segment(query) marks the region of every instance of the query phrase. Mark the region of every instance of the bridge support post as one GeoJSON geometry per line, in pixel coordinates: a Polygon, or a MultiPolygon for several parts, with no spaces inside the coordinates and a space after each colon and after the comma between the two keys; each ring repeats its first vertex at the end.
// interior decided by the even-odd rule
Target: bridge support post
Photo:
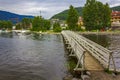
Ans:
{"type": "Polygon", "coordinates": [[[76,67],[74,68],[75,71],[81,71],[81,75],[83,75],[85,70],[85,53],[86,53],[86,51],[83,52],[79,60],[79,58],[76,67]],[[79,67],[81,67],[79,68],[79,67]],[[80,66],[81,65],[81,66],[80,66]]]}
{"type": "Polygon", "coordinates": [[[110,71],[110,62],[112,58],[112,62],[114,67],[114,72],[116,72],[116,68],[114,60],[112,53],[111,51],[109,58],[109,63],[108,68],[110,71]]]}
{"type": "Polygon", "coordinates": [[[69,56],[75,56],[76,48],[76,42],[73,47],[72,45],[71,48],[72,46],[71,51],[69,56]]]}

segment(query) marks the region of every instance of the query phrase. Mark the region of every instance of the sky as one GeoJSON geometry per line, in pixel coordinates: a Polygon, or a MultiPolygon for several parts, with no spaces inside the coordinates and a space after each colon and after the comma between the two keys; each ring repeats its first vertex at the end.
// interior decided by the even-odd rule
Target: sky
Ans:
{"type": "MultiPolygon", "coordinates": [[[[84,6],[84,5],[86,1],[87,0],[0,0],[0,10],[8,11],[10,12],[19,14],[24,15],[28,15],[39,16],[41,11],[41,15],[45,18],[48,19],[54,15],[58,13],[63,11],[64,10],[69,9],[69,6],[72,5],[75,7],[80,7],[84,6]]],[[[120,0],[97,0],[102,2],[105,3],[107,2],[110,6],[111,7],[120,5],[120,0]]]]}

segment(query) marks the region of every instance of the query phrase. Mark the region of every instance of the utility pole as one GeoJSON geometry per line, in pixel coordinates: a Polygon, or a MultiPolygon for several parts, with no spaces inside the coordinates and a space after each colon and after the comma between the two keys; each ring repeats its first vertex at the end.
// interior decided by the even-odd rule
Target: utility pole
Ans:
{"type": "Polygon", "coordinates": [[[41,14],[41,9],[40,11],[40,15],[38,16],[42,17],[41,14]]]}

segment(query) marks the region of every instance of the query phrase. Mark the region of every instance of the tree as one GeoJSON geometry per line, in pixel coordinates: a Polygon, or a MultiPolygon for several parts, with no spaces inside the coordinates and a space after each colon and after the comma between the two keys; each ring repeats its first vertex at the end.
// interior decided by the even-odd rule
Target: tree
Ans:
{"type": "Polygon", "coordinates": [[[94,0],[87,0],[87,1],[83,9],[83,21],[84,25],[86,28],[86,30],[95,30],[99,29],[99,30],[104,28],[108,26],[110,26],[110,21],[111,11],[107,3],[105,6],[104,4],[98,1],[94,0]]]}
{"type": "Polygon", "coordinates": [[[7,29],[11,30],[12,29],[12,25],[13,25],[11,21],[0,21],[0,29],[7,29]]]}
{"type": "Polygon", "coordinates": [[[87,1],[83,9],[83,21],[84,25],[88,31],[89,30],[95,29],[96,25],[96,23],[97,23],[95,19],[97,17],[96,8],[95,2],[96,4],[95,0],[87,0],[87,1]]]}
{"type": "Polygon", "coordinates": [[[50,29],[50,21],[38,16],[39,17],[35,17],[33,20],[32,25],[32,30],[35,31],[45,31],[50,29]]]}
{"type": "Polygon", "coordinates": [[[22,21],[22,25],[23,29],[30,29],[31,27],[32,20],[29,18],[23,18],[22,21]]]}
{"type": "Polygon", "coordinates": [[[22,28],[21,23],[17,23],[16,26],[16,28],[14,29],[21,30],[22,28]]]}
{"type": "Polygon", "coordinates": [[[7,28],[11,30],[13,25],[11,21],[7,21],[7,28]]]}
{"type": "Polygon", "coordinates": [[[53,31],[56,32],[61,32],[62,29],[61,28],[59,23],[57,22],[53,24],[53,31]]]}
{"type": "Polygon", "coordinates": [[[77,26],[78,18],[78,13],[72,5],[71,4],[68,14],[67,23],[70,30],[76,30],[76,27],[79,27],[77,26]]]}
{"type": "Polygon", "coordinates": [[[51,20],[45,20],[44,18],[43,22],[44,20],[43,24],[44,23],[43,27],[43,31],[50,30],[50,24],[51,26],[50,21],[51,20]]]}
{"type": "Polygon", "coordinates": [[[108,4],[106,3],[104,6],[104,11],[103,24],[103,28],[108,27],[110,27],[111,23],[111,10],[108,4]]]}
{"type": "Polygon", "coordinates": [[[41,20],[39,16],[35,17],[34,18],[32,24],[32,30],[35,31],[40,31],[41,30],[40,21],[41,23],[40,19],[41,20]]]}

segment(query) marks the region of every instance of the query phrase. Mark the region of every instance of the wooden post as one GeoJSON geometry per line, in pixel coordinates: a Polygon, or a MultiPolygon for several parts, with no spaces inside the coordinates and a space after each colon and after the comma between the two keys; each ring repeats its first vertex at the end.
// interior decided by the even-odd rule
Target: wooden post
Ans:
{"type": "Polygon", "coordinates": [[[116,68],[113,56],[111,53],[112,60],[114,67],[114,72],[116,72],[116,68]]]}
{"type": "Polygon", "coordinates": [[[112,51],[109,55],[109,60],[108,65],[108,69],[110,69],[110,63],[112,51]]]}

